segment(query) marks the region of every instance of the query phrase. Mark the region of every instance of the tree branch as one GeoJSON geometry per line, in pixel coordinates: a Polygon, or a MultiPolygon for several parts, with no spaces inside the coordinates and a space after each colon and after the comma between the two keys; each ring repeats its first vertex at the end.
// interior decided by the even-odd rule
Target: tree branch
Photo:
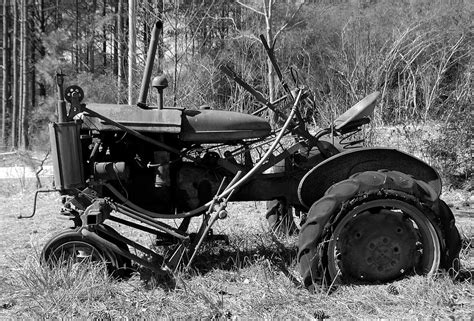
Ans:
{"type": "Polygon", "coordinates": [[[37,184],[37,188],[41,188],[42,186],[40,176],[39,176],[41,172],[42,172],[44,168],[43,169],[44,164],[48,158],[50,153],[51,149],[49,149],[41,161],[40,166],[39,164],[39,169],[35,172],[35,176],[37,181],[36,186],[37,184]]]}
{"type": "Polygon", "coordinates": [[[238,0],[235,2],[242,6],[258,14],[265,16],[265,14],[263,12],[259,11],[256,9],[239,1],[240,0],[238,0]]]}
{"type": "MultiPolygon", "coordinates": [[[[292,21],[301,8],[303,4],[301,2],[297,9],[293,12],[291,16],[283,26],[279,28],[279,30],[275,33],[274,38],[274,42],[278,38],[279,34],[285,30],[292,21]]],[[[297,25],[303,23],[300,21],[291,26],[293,27],[297,25]]]]}

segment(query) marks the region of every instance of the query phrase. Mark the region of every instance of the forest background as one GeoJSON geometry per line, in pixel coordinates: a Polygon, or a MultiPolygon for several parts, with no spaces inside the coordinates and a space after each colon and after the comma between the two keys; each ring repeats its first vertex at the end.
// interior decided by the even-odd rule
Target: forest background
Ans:
{"type": "MultiPolygon", "coordinates": [[[[218,67],[223,64],[231,67],[246,81],[273,101],[283,92],[270,65],[258,36],[263,33],[274,47],[275,53],[287,81],[293,84],[289,69],[297,70],[297,82],[311,89],[311,95],[303,107],[308,126],[323,127],[367,94],[379,89],[381,95],[369,134],[375,144],[377,129],[389,136],[404,136],[404,149],[421,156],[438,169],[450,184],[465,184],[472,179],[472,56],[474,3],[468,0],[266,0],[229,1],[225,0],[115,0],[3,0],[1,14],[1,120],[0,151],[47,150],[49,146],[47,124],[55,119],[55,110],[57,105],[56,74],[60,71],[66,75],[66,86],[76,84],[84,89],[87,102],[136,104],[142,74],[153,25],[160,18],[165,26],[160,33],[160,43],[152,75],[164,74],[169,79],[169,87],[165,91],[165,105],[193,108],[206,104],[216,109],[252,112],[260,107],[248,93],[219,71],[218,67]]],[[[150,92],[149,102],[157,98],[150,92]]]]}

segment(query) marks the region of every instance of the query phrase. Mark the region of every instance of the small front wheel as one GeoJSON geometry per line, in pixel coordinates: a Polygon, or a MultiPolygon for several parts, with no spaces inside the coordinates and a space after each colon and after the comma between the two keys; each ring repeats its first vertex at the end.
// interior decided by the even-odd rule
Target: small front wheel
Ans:
{"type": "MultiPolygon", "coordinates": [[[[52,267],[64,265],[69,265],[76,266],[93,262],[101,262],[106,263],[107,271],[110,275],[120,277],[125,276],[125,272],[130,268],[131,264],[130,260],[115,253],[110,249],[103,245],[98,243],[90,238],[84,236],[81,232],[81,227],[60,232],[47,242],[43,249],[41,256],[42,262],[52,267]]],[[[129,251],[125,244],[119,244],[118,246],[129,251]]],[[[103,226],[110,232],[115,232],[112,228],[103,226]]],[[[107,235],[100,235],[105,238],[107,235]]]]}

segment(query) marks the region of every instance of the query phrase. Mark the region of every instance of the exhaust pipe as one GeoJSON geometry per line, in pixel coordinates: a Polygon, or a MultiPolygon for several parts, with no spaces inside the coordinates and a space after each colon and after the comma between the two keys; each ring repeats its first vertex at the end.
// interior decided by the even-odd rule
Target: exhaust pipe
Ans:
{"type": "Polygon", "coordinates": [[[67,121],[67,117],[66,104],[64,96],[64,90],[63,86],[64,80],[64,75],[60,69],[57,73],[56,77],[57,91],[57,99],[58,97],[57,105],[57,109],[58,123],[63,123],[67,121]]]}
{"type": "Polygon", "coordinates": [[[151,34],[151,38],[147,54],[147,58],[142,80],[137,106],[144,109],[149,109],[146,103],[147,97],[154,60],[158,44],[159,32],[163,27],[162,21],[156,21],[151,34]]]}

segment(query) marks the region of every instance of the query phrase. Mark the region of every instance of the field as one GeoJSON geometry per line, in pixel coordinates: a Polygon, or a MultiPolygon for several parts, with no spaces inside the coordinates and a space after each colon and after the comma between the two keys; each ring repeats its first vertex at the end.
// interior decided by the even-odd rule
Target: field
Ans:
{"type": "MultiPolygon", "coordinates": [[[[458,226],[465,240],[461,256],[464,273],[457,281],[442,273],[434,278],[416,277],[395,282],[391,285],[357,286],[339,286],[332,294],[323,289],[311,293],[301,287],[296,258],[297,236],[278,238],[267,232],[263,204],[255,203],[231,204],[228,219],[218,222],[214,232],[229,235],[230,244],[205,245],[192,269],[175,273],[176,288],[170,289],[143,273],[136,273],[127,281],[118,281],[104,277],[100,266],[93,266],[88,271],[59,269],[51,271],[40,266],[38,257],[43,245],[53,234],[69,226],[69,222],[59,218],[60,199],[58,194],[44,194],[39,197],[37,214],[31,219],[17,219],[18,214],[27,215],[31,213],[33,202],[32,190],[17,192],[24,183],[3,181],[1,185],[0,208],[0,225],[2,229],[0,243],[0,318],[24,319],[53,318],[113,319],[118,318],[207,318],[211,319],[258,318],[298,318],[311,319],[334,318],[453,318],[472,319],[474,315],[474,286],[470,274],[474,269],[473,239],[474,235],[474,208],[467,202],[470,195],[464,191],[448,191],[443,196],[456,213],[458,226]]],[[[141,234],[115,226],[134,238],[150,243],[151,239],[146,233],[141,234]]]]}

